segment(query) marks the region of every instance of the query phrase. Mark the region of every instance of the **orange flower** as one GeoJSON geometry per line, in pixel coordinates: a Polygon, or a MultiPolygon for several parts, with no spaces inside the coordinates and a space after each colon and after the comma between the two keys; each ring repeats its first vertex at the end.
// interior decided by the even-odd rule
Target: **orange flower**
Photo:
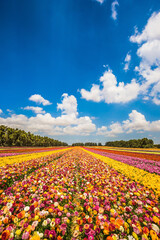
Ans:
{"type": "Polygon", "coordinates": [[[38,202],[35,201],[33,205],[35,206],[35,209],[38,205],[38,202]]]}
{"type": "Polygon", "coordinates": [[[52,213],[54,211],[52,210],[54,209],[50,208],[48,209],[49,213],[52,213]]]}
{"type": "Polygon", "coordinates": [[[99,209],[99,213],[103,214],[104,210],[101,206],[99,209]]]}
{"type": "Polygon", "coordinates": [[[154,230],[150,230],[150,233],[152,240],[159,240],[159,239],[155,231],[154,230]]]}
{"type": "Polygon", "coordinates": [[[105,228],[104,229],[103,231],[105,235],[108,235],[109,234],[109,230],[105,228]]]}
{"type": "Polygon", "coordinates": [[[21,211],[18,215],[17,213],[17,217],[20,219],[24,218],[25,216],[25,211],[21,211]]]}
{"type": "Polygon", "coordinates": [[[115,218],[111,217],[110,220],[111,223],[115,223],[115,218]]]}
{"type": "Polygon", "coordinates": [[[6,224],[8,223],[8,218],[6,216],[3,220],[3,223],[6,224]]]}
{"type": "Polygon", "coordinates": [[[159,224],[160,219],[156,216],[153,216],[153,221],[157,224],[159,224]]]}
{"type": "Polygon", "coordinates": [[[123,224],[123,220],[119,218],[116,219],[116,224],[120,225],[121,227],[123,224]]]}
{"type": "Polygon", "coordinates": [[[88,223],[92,223],[92,218],[89,217],[88,219],[88,223]]]}
{"type": "Polygon", "coordinates": [[[2,237],[1,236],[2,240],[7,240],[8,239],[10,235],[10,231],[9,230],[5,230],[4,232],[3,230],[2,237]]]}
{"type": "Polygon", "coordinates": [[[100,220],[97,219],[96,221],[96,225],[99,226],[100,224],[100,220]]]}
{"type": "Polygon", "coordinates": [[[77,222],[78,225],[82,225],[83,223],[84,222],[80,219],[78,219],[77,222]]]}
{"type": "Polygon", "coordinates": [[[84,229],[89,229],[89,224],[85,224],[84,227],[84,229]]]}
{"type": "Polygon", "coordinates": [[[57,240],[62,240],[62,238],[63,237],[59,236],[58,235],[57,240]]]}
{"type": "Polygon", "coordinates": [[[110,236],[109,236],[105,239],[108,240],[112,240],[114,239],[110,236]]]}

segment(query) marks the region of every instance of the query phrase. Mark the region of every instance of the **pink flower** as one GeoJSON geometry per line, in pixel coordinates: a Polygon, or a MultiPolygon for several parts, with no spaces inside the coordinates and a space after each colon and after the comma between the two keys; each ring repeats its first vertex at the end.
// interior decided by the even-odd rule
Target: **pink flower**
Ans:
{"type": "Polygon", "coordinates": [[[65,215],[68,217],[72,216],[71,215],[69,212],[65,215]]]}
{"type": "Polygon", "coordinates": [[[60,219],[58,218],[56,218],[55,221],[56,224],[60,224],[60,219]]]}
{"type": "Polygon", "coordinates": [[[24,232],[22,236],[22,239],[28,239],[29,237],[29,232],[24,232]]]}

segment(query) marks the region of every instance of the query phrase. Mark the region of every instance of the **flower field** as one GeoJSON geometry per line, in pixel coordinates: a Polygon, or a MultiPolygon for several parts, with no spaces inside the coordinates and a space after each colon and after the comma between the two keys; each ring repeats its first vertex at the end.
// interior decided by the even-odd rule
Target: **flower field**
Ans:
{"type": "Polygon", "coordinates": [[[59,150],[34,153],[0,158],[0,239],[4,240],[9,239],[23,239],[36,240],[57,239],[88,240],[99,239],[116,240],[120,239],[127,240],[156,240],[160,239],[160,177],[158,171],[150,171],[140,165],[144,162],[144,166],[153,166],[159,170],[159,162],[153,159],[148,160],[141,158],[124,158],[112,153],[109,156],[101,151],[88,149],[76,148],[67,148],[59,150]]]}

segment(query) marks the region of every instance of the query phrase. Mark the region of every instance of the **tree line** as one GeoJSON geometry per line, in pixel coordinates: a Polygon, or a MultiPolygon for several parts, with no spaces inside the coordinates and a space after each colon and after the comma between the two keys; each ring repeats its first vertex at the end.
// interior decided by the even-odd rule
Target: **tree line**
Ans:
{"type": "Polygon", "coordinates": [[[152,139],[144,138],[140,139],[133,139],[126,141],[122,140],[118,141],[110,141],[105,143],[105,146],[119,147],[134,148],[152,148],[154,147],[154,143],[152,139]]]}
{"type": "Polygon", "coordinates": [[[12,128],[2,125],[0,125],[0,146],[23,146],[40,147],[59,146],[67,146],[68,144],[64,142],[47,137],[43,137],[38,135],[35,135],[29,132],[26,132],[17,128],[16,129],[12,128]]]}
{"type": "Polygon", "coordinates": [[[98,144],[94,142],[90,142],[82,143],[84,142],[81,142],[77,143],[73,143],[72,146],[102,146],[101,142],[100,144],[99,142],[98,144]]]}
{"type": "MultiPolygon", "coordinates": [[[[122,140],[118,141],[109,141],[104,144],[104,146],[116,147],[133,148],[151,148],[155,147],[160,148],[160,144],[154,145],[154,143],[152,139],[144,138],[140,139],[133,139],[126,141],[122,140]]],[[[83,143],[84,142],[79,142],[77,143],[73,143],[72,146],[102,146],[102,143],[98,142],[100,143],[89,142],[83,143]]]]}

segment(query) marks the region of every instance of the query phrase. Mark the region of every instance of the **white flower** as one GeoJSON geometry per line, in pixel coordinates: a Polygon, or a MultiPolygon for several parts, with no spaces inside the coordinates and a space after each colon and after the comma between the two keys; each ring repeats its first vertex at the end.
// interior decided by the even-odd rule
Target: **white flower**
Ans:
{"type": "Polygon", "coordinates": [[[59,205],[58,202],[55,202],[54,205],[56,207],[59,205]]]}
{"type": "Polygon", "coordinates": [[[157,234],[158,236],[159,232],[159,228],[156,224],[152,224],[152,228],[157,234]]]}
{"type": "Polygon", "coordinates": [[[46,220],[48,224],[52,221],[50,220],[52,219],[48,218],[46,220]]]}
{"type": "Polygon", "coordinates": [[[124,230],[123,226],[120,226],[119,230],[122,232],[124,232],[124,230]]]}
{"type": "Polygon", "coordinates": [[[128,235],[128,239],[131,240],[135,240],[135,239],[132,235],[128,235]]]}
{"type": "Polygon", "coordinates": [[[55,226],[55,222],[53,221],[50,222],[50,227],[54,227],[55,226]]]}
{"type": "Polygon", "coordinates": [[[26,206],[24,209],[25,212],[29,211],[30,207],[29,209],[29,206],[26,206]]]}
{"type": "Polygon", "coordinates": [[[44,233],[43,235],[43,233],[39,233],[39,237],[42,238],[43,238],[44,233]]]}
{"type": "Polygon", "coordinates": [[[12,206],[12,203],[10,202],[9,203],[8,201],[7,206],[9,210],[12,206]]]}
{"type": "Polygon", "coordinates": [[[157,213],[159,212],[158,208],[154,207],[153,206],[153,211],[157,213]]]}
{"type": "Polygon", "coordinates": [[[47,221],[45,219],[42,224],[42,226],[47,226],[47,221]]]}

